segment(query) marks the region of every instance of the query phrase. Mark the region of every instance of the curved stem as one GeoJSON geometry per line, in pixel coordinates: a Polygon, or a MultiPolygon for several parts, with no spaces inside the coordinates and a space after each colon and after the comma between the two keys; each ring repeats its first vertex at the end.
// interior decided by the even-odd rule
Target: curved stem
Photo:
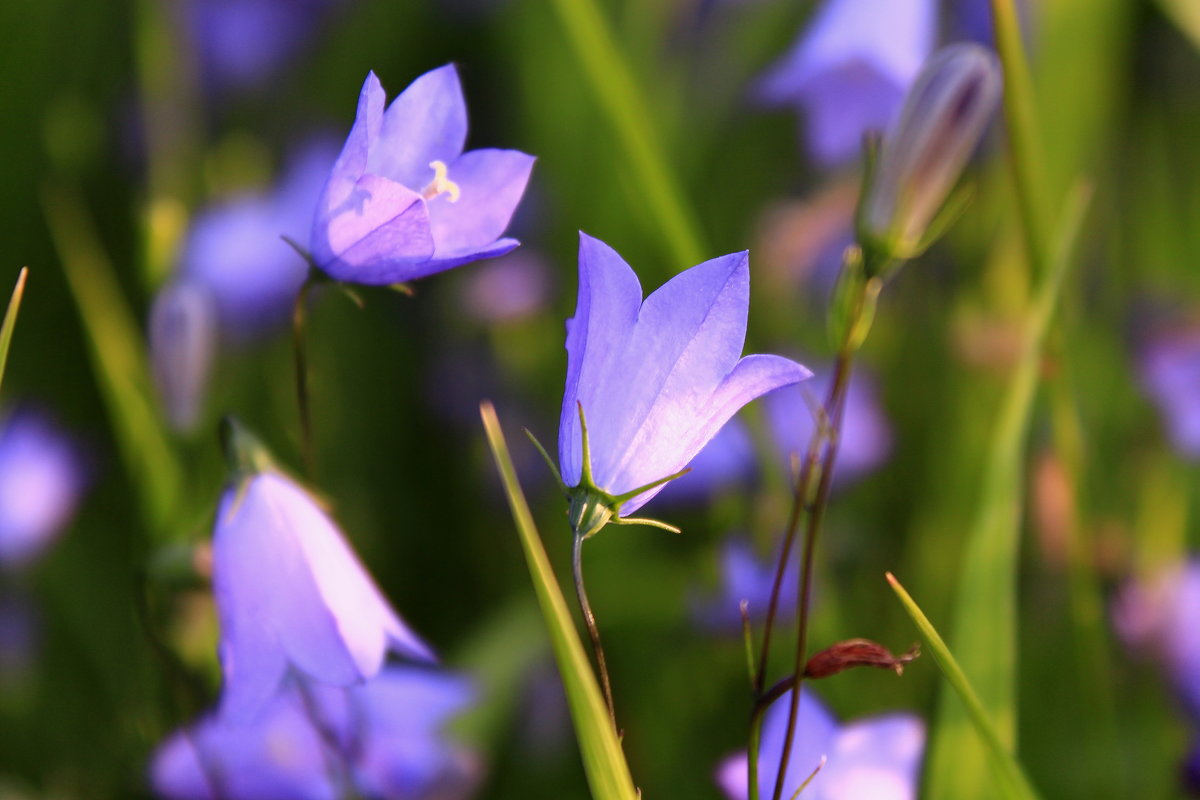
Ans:
{"type": "Polygon", "coordinates": [[[573,549],[573,574],[578,601],[590,637],[608,713],[614,730],[617,730],[613,697],[603,649],[593,613],[590,606],[584,585],[581,560],[581,548],[585,537],[576,534],[574,538],[573,549]]]}

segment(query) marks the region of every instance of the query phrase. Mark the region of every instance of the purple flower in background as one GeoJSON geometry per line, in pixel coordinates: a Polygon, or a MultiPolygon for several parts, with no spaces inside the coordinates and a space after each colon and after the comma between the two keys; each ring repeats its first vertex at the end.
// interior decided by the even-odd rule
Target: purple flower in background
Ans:
{"type": "Polygon", "coordinates": [[[0,566],[20,567],[27,564],[43,551],[71,518],[87,480],[86,471],[81,454],[74,443],[46,417],[37,412],[22,409],[9,413],[0,425],[0,566]]]}
{"type": "MultiPolygon", "coordinates": [[[[827,758],[827,762],[801,795],[809,800],[910,800],[917,796],[916,786],[925,737],[923,722],[913,714],[897,713],[875,716],[840,726],[811,691],[802,691],[793,748],[783,789],[783,797],[791,797],[807,777],[827,758]]],[[[789,695],[785,694],[768,710],[764,724],[758,770],[760,785],[768,793],[774,784],[787,725],[789,695]]],[[[743,752],[727,759],[718,769],[715,781],[730,800],[745,800],[747,796],[747,754],[743,752]]]]}
{"type": "Polygon", "coordinates": [[[497,324],[525,318],[546,307],[549,303],[552,278],[545,262],[538,256],[524,249],[482,265],[469,274],[463,284],[460,303],[464,311],[473,318],[485,324],[497,324]]]}
{"type": "MultiPolygon", "coordinates": [[[[778,556],[768,560],[761,559],[749,541],[743,537],[731,537],[724,542],[720,557],[721,572],[718,596],[697,602],[695,616],[698,623],[706,628],[741,632],[743,623],[740,608],[742,601],[747,601],[747,611],[752,621],[765,620],[778,561],[778,556]]],[[[798,593],[799,573],[790,567],[786,571],[780,594],[777,620],[786,620],[794,613],[798,593]]]]}
{"type": "Polygon", "coordinates": [[[1113,621],[1118,634],[1129,647],[1155,659],[1165,668],[1176,691],[1183,697],[1194,720],[1200,721],[1200,624],[1200,560],[1192,559],[1184,564],[1167,569],[1148,579],[1130,581],[1118,594],[1113,609],[1113,621]]]}
{"type": "Polygon", "coordinates": [[[1161,335],[1152,341],[1142,350],[1140,371],[1143,386],[1161,412],[1170,441],[1180,454],[1190,459],[1200,458],[1200,329],[1187,332],[1161,335]]]}
{"type": "MultiPolygon", "coordinates": [[[[859,477],[882,464],[890,451],[891,435],[887,420],[879,404],[873,379],[861,370],[853,375],[846,395],[834,479],[840,483],[859,477]]],[[[774,441],[778,447],[784,465],[790,472],[792,454],[804,459],[811,438],[816,429],[816,420],[799,389],[782,389],[765,396],[764,401],[774,441]]],[[[812,399],[818,406],[824,402],[830,376],[829,370],[821,370],[812,385],[812,399]]]]}
{"type": "Polygon", "coordinates": [[[474,692],[466,679],[419,669],[390,667],[362,686],[349,689],[292,683],[274,697],[251,724],[234,724],[214,714],[169,738],[156,752],[150,771],[151,784],[158,795],[179,800],[290,798],[321,800],[343,797],[344,782],[362,796],[449,800],[465,796],[476,781],[479,766],[471,756],[444,739],[440,732],[446,721],[470,703],[474,692]]]}
{"type": "Polygon", "coordinates": [[[811,157],[821,165],[830,166],[854,157],[861,151],[863,133],[871,129],[884,130],[895,117],[907,89],[932,48],[935,34],[936,4],[931,0],[828,0],[791,51],[762,78],[756,90],[760,98],[771,105],[799,106],[805,114],[808,146],[811,157]]]}
{"type": "Polygon", "coordinates": [[[194,47],[205,82],[215,88],[237,87],[254,88],[264,86],[308,41],[333,4],[333,0],[185,0],[179,7],[194,47]]]}
{"type": "Polygon", "coordinates": [[[356,684],[377,674],[389,648],[406,657],[428,661],[434,659],[430,650],[393,611],[335,525],[304,490],[280,473],[262,470],[227,488],[217,514],[213,550],[213,585],[221,629],[220,656],[224,678],[221,713],[244,720],[252,717],[275,693],[290,668],[318,682],[344,686],[356,684]]]}
{"type": "MultiPolygon", "coordinates": [[[[568,368],[559,429],[559,463],[565,485],[580,488],[584,475],[580,406],[588,428],[591,485],[580,490],[604,492],[614,513],[616,498],[680,471],[742,406],[770,390],[806,379],[812,373],[793,361],[775,355],[740,356],[744,344],[749,302],[749,263],[745,251],[713,259],[678,274],[643,301],[642,288],[632,269],[606,244],[581,233],[578,302],[575,316],[567,324],[568,368]]],[[[621,515],[633,513],[662,489],[662,484],[620,502],[621,515]]]]}
{"type": "Polygon", "coordinates": [[[374,72],[369,74],[361,91],[355,123],[322,193],[312,225],[310,250],[316,264],[336,280],[354,283],[386,285],[415,279],[480,259],[501,255],[518,246],[515,239],[501,238],[524,191],[534,158],[515,150],[480,149],[463,153],[467,127],[466,109],[456,68],[450,64],[420,76],[384,110],[385,94],[374,72]]]}
{"type": "Polygon", "coordinates": [[[207,290],[214,298],[222,334],[237,340],[263,333],[286,322],[308,269],[303,260],[281,237],[285,235],[301,242],[311,222],[312,212],[336,153],[333,142],[315,141],[302,148],[292,159],[284,177],[276,189],[267,195],[247,194],[211,208],[197,217],[188,232],[179,267],[180,279],[207,290]]]}
{"type": "Polygon", "coordinates": [[[148,329],[150,357],[153,376],[169,423],[175,430],[188,431],[195,427],[203,410],[205,395],[216,353],[218,330],[216,303],[210,291],[202,285],[184,279],[171,282],[158,291],[152,304],[148,329]]]}

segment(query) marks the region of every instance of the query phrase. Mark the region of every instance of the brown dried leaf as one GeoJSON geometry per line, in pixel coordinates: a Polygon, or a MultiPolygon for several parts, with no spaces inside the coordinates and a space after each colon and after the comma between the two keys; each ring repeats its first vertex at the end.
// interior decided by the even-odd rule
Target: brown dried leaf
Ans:
{"type": "Polygon", "coordinates": [[[920,656],[920,645],[915,645],[906,652],[898,656],[892,654],[887,648],[871,640],[856,638],[837,643],[813,655],[807,663],[805,670],[805,678],[816,679],[827,677],[853,667],[871,667],[894,670],[899,675],[903,673],[904,666],[920,656]]]}

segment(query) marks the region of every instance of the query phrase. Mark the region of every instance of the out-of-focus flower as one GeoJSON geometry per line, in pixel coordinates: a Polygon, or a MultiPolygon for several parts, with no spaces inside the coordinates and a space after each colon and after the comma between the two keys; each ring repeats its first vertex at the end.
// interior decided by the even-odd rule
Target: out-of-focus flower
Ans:
{"type": "Polygon", "coordinates": [[[10,412],[0,423],[0,566],[18,567],[27,564],[44,550],[70,519],[87,482],[86,469],[78,447],[44,415],[27,409],[10,412]]]}
{"type": "MultiPolygon", "coordinates": [[[[834,478],[838,484],[861,476],[882,464],[891,448],[891,432],[886,418],[879,404],[874,384],[869,374],[860,370],[852,376],[845,399],[834,478]]],[[[816,419],[798,389],[782,389],[765,396],[764,402],[773,435],[772,439],[778,447],[784,466],[789,468],[793,454],[803,459],[816,426],[816,419]]],[[[824,402],[830,377],[828,370],[821,370],[811,385],[812,399],[818,406],[824,402]]]]}
{"type": "MultiPolygon", "coordinates": [[[[432,652],[393,611],[330,518],[303,489],[280,473],[260,468],[232,484],[224,494],[217,514],[213,550],[213,583],[221,630],[220,657],[224,678],[222,713],[241,720],[251,718],[275,693],[289,668],[318,682],[347,687],[376,675],[388,649],[415,660],[433,660],[432,652]]],[[[254,447],[243,432],[233,429],[234,447],[240,455],[254,447]]],[[[254,455],[241,457],[244,465],[254,464],[254,455]]]]}
{"type": "Polygon", "coordinates": [[[760,80],[757,91],[760,98],[771,105],[799,106],[805,115],[809,151],[814,160],[826,167],[855,157],[861,150],[864,132],[874,129],[883,130],[891,123],[909,86],[932,48],[935,32],[936,4],[931,0],[828,0],[792,50],[760,80]]]}
{"type": "Polygon", "coordinates": [[[877,246],[890,255],[904,258],[924,247],[926,234],[936,213],[941,209],[1001,100],[1002,78],[997,58],[983,46],[965,43],[945,47],[929,58],[908,94],[897,126],[884,140],[875,171],[865,191],[860,218],[860,240],[877,246]]]}
{"type": "Polygon", "coordinates": [[[0,691],[11,686],[16,687],[32,674],[40,642],[40,627],[37,611],[30,598],[18,592],[0,591],[0,691]]]}
{"type": "Polygon", "coordinates": [[[620,497],[681,471],[740,407],[770,390],[801,381],[812,374],[794,361],[772,355],[740,356],[744,344],[749,301],[748,255],[744,252],[713,259],[678,274],[643,301],[641,285],[630,266],[605,243],[581,233],[577,311],[567,326],[568,367],[559,431],[559,461],[564,484],[575,488],[576,499],[592,497],[601,517],[576,532],[585,537],[598,530],[616,513],[631,514],[661,490],[662,484],[632,496],[620,497]],[[591,485],[585,485],[580,407],[587,425],[591,485]]]}
{"type": "Polygon", "coordinates": [[[1143,386],[1161,412],[1170,442],[1180,454],[1190,459],[1200,458],[1200,329],[1187,332],[1161,335],[1150,341],[1141,354],[1140,372],[1143,386]]]}
{"type": "Polygon", "coordinates": [[[176,430],[190,431],[199,421],[216,352],[218,333],[217,311],[213,296],[206,288],[186,280],[170,282],[158,292],[151,307],[148,334],[152,371],[167,419],[176,430]]]}
{"type": "Polygon", "coordinates": [[[1147,579],[1135,580],[1124,586],[1118,595],[1112,611],[1114,626],[1127,646],[1159,661],[1166,670],[1173,686],[1186,702],[1193,719],[1200,720],[1200,624],[1200,560],[1193,559],[1183,564],[1167,569],[1147,579]]]}
{"type": "Polygon", "coordinates": [[[348,786],[361,796],[445,800],[464,797],[477,780],[477,761],[441,736],[442,725],[471,701],[473,692],[468,682],[457,677],[412,668],[390,667],[362,686],[349,689],[293,683],[274,697],[251,724],[234,724],[213,713],[169,738],[156,752],[149,774],[155,793],[173,800],[296,798],[300,800],[335,800],[348,786]]]}
{"type": "Polygon", "coordinates": [[[313,222],[309,248],[316,264],[337,281],[384,285],[412,280],[479,259],[502,255],[518,245],[515,239],[501,238],[524,191],[534,158],[515,150],[480,149],[463,153],[467,127],[466,109],[456,69],[450,64],[420,76],[384,110],[385,94],[375,74],[370,72],[361,91],[355,123],[322,193],[313,222]]]}
{"type": "Polygon", "coordinates": [[[193,44],[204,81],[213,89],[263,87],[301,49],[321,23],[334,2],[330,0],[184,0],[178,7],[193,44]]]}
{"type": "MultiPolygon", "coordinates": [[[[742,631],[741,603],[746,600],[749,617],[753,623],[765,619],[770,600],[778,559],[762,560],[757,554],[749,541],[742,537],[731,537],[723,544],[720,561],[721,572],[719,592],[716,597],[703,600],[696,604],[695,618],[702,627],[731,631],[742,631]]],[[[777,609],[777,620],[786,620],[794,613],[798,593],[799,575],[795,569],[787,569],[781,589],[777,609]]]]}
{"type": "Polygon", "coordinates": [[[188,232],[179,267],[180,279],[207,290],[215,301],[222,335],[237,340],[265,332],[286,322],[308,270],[304,260],[280,237],[285,236],[302,241],[311,222],[312,212],[335,156],[335,146],[329,141],[314,141],[297,152],[277,188],[268,195],[247,194],[209,209],[197,217],[188,232]]]}
{"type": "Polygon", "coordinates": [[[524,318],[544,308],[549,302],[551,279],[547,264],[538,256],[523,249],[482,265],[465,278],[461,297],[462,307],[469,315],[486,324],[497,324],[524,318]]]}
{"type": "MultiPolygon", "coordinates": [[[[783,797],[791,797],[825,757],[827,761],[802,794],[811,800],[908,800],[915,798],[919,765],[924,747],[924,726],[920,719],[911,714],[897,713],[875,716],[840,726],[811,691],[803,691],[783,793],[783,797]]],[[[768,793],[774,784],[787,725],[790,696],[785,694],[768,710],[764,724],[758,770],[760,784],[768,793]]],[[[747,796],[747,754],[742,752],[725,760],[717,771],[716,780],[725,795],[733,800],[744,800],[747,796]]]]}

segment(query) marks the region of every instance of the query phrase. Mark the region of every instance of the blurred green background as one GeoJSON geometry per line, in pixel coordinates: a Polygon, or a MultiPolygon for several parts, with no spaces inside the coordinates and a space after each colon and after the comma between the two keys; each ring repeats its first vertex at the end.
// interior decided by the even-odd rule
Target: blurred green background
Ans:
{"type": "MultiPolygon", "coordinates": [[[[42,637],[32,670],[0,688],[0,797],[131,797],[145,794],[145,764],[157,741],[206,707],[218,690],[214,623],[203,587],[162,565],[207,536],[224,476],[215,431],[220,414],[235,412],[299,472],[298,429],[288,331],[222,355],[198,433],[178,437],[147,416],[141,436],[166,436],[161,454],[142,441],[135,458],[91,351],[122,350],[119,325],[130,322],[139,355],[149,301],[168,273],[186,218],[233,189],[268,185],[306,130],[348,131],[360,82],[372,68],[392,95],[421,73],[452,60],[460,69],[472,122],[468,147],[517,147],[540,159],[511,232],[548,265],[548,302],[538,312],[490,325],[461,312],[475,264],[417,283],[415,297],[367,289],[361,311],[334,291],[319,295],[308,328],[318,466],[315,485],[398,611],[458,669],[470,670],[484,689],[480,706],[455,728],[488,765],[481,797],[586,797],[585,783],[515,534],[481,436],[477,400],[495,400],[550,553],[565,577],[570,543],[562,501],[519,430],[526,425],[553,451],[565,368],[562,321],[573,313],[578,229],[611,243],[639,273],[647,292],[685,266],[647,199],[647,176],[629,156],[554,5],[538,0],[343,0],[283,70],[258,89],[214,95],[200,88],[169,1],[0,4],[0,147],[6,191],[0,197],[0,286],[27,264],[31,272],[3,390],[8,402],[27,397],[53,410],[93,453],[94,481],[72,525],[52,551],[28,573],[4,578],[27,589],[37,604],[42,637]],[[117,303],[89,285],[109,335],[83,324],[63,267],[72,258],[116,279],[117,303]],[[158,513],[146,496],[154,476],[163,492],[158,513]]],[[[1131,0],[1031,0],[1029,28],[1049,186],[1058,194],[1081,172],[1096,191],[1042,375],[1065,386],[1065,403],[1038,402],[1029,446],[1020,585],[1019,754],[1044,797],[1176,797],[1189,731],[1157,669],[1128,655],[1108,632],[1106,603],[1118,581],[1196,548],[1197,471],[1169,449],[1156,413],[1137,384],[1137,345],[1158,319],[1194,317],[1200,292],[1200,50],[1162,6],[1131,0]],[[1052,506],[1066,481],[1066,512],[1052,506]]],[[[862,635],[902,651],[918,637],[881,576],[893,570],[944,632],[950,629],[963,533],[973,515],[985,450],[1029,289],[997,134],[975,170],[975,201],[948,237],[889,285],[861,362],[874,373],[895,439],[886,465],[836,493],[820,553],[813,646],[862,635]]],[[[750,248],[753,292],[747,352],[776,352],[827,363],[824,288],[791,273],[767,213],[808,204],[854,175],[823,173],[806,164],[793,115],[754,107],[746,86],[788,46],[811,11],[810,3],[774,0],[701,6],[688,0],[614,0],[598,4],[643,101],[643,124],[708,257],[750,248]]],[[[689,604],[696,593],[716,591],[720,545],[732,531],[747,531],[767,553],[788,511],[784,477],[773,462],[759,482],[699,502],[647,508],[684,529],[682,537],[634,527],[609,530],[587,548],[589,591],[604,634],[631,769],[646,797],[716,797],[711,774],[720,757],[743,747],[750,700],[740,639],[698,631],[689,604]]],[[[882,671],[847,672],[817,687],[840,718],[911,708],[930,720],[941,674],[924,658],[898,679],[882,671]]],[[[153,399],[134,365],[117,378],[118,390],[153,399]]],[[[754,408],[743,416],[766,436],[754,408]]]]}

